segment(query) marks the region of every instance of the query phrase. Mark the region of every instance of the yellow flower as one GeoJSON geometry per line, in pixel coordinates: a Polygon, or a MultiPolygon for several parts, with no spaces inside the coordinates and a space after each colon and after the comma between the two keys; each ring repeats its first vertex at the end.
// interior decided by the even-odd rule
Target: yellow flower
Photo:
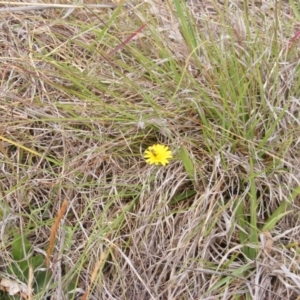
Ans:
{"type": "Polygon", "coordinates": [[[146,151],[144,153],[144,157],[147,163],[150,164],[154,164],[156,165],[161,164],[164,166],[169,163],[169,159],[173,158],[172,157],[172,153],[169,148],[169,147],[163,145],[157,144],[154,145],[149,147],[148,147],[146,151]]]}

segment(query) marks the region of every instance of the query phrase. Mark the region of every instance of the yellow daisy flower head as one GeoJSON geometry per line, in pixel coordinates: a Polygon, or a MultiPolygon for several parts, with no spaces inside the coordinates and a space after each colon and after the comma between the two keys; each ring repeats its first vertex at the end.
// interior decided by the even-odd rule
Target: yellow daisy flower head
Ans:
{"type": "Polygon", "coordinates": [[[150,164],[154,164],[156,165],[161,164],[164,166],[169,163],[169,159],[173,158],[171,150],[167,146],[159,144],[155,144],[147,148],[147,149],[144,153],[144,157],[147,163],[150,164]]]}

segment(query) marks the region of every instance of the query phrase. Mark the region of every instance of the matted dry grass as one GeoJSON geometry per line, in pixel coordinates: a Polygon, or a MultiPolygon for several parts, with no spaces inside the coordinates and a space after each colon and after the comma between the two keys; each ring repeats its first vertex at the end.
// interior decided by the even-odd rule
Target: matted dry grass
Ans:
{"type": "MultiPolygon", "coordinates": [[[[299,126],[299,109],[298,40],[293,38],[299,27],[299,20],[291,1],[279,1],[275,8],[272,1],[223,1],[187,1],[185,15],[190,11],[189,37],[195,36],[196,46],[185,35],[176,1],[143,1],[127,1],[123,7],[107,8],[100,7],[41,9],[0,12],[1,70],[0,102],[1,138],[0,150],[1,198],[1,278],[20,279],[6,272],[8,266],[14,264],[11,251],[16,231],[24,236],[34,245],[30,255],[42,254],[46,258],[50,242],[56,242],[50,258],[51,285],[27,299],[68,299],[67,291],[71,282],[78,299],[300,299],[299,240],[299,126]],[[159,168],[146,165],[142,155],[147,146],[158,142],[170,146],[175,156],[169,166],[159,168]],[[65,200],[69,205],[52,240],[50,241],[51,229],[65,200]],[[287,203],[286,211],[273,215],[282,203],[287,203]],[[188,172],[186,162],[192,163],[192,174],[188,172]],[[182,146],[190,156],[182,157],[182,146]],[[121,43],[135,33],[127,44],[121,43]],[[146,27],[137,33],[146,22],[146,27]]],[[[32,286],[36,279],[32,277],[25,285],[32,286]]],[[[3,291],[1,297],[8,300],[8,293],[3,291]]],[[[7,7],[2,0],[2,10],[7,7]]],[[[20,1],[19,6],[29,4],[20,1]]],[[[95,3],[85,0],[86,5],[95,3]]]]}

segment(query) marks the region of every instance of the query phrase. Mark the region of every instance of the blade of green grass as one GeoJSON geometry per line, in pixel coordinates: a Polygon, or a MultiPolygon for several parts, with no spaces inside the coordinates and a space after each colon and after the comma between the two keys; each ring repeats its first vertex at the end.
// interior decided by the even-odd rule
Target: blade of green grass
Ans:
{"type": "Polygon", "coordinates": [[[186,171],[188,175],[191,180],[194,180],[195,172],[194,168],[194,164],[192,160],[188,151],[185,146],[181,145],[179,155],[186,171]]]}

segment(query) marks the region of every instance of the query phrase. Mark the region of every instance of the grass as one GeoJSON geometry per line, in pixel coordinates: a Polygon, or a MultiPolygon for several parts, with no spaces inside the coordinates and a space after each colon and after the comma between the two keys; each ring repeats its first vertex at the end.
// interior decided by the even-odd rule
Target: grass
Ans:
{"type": "Polygon", "coordinates": [[[113,9],[88,6],[1,12],[1,128],[0,136],[1,192],[0,212],[1,218],[0,299],[173,299],[298,299],[300,293],[299,244],[299,94],[298,7],[294,1],[279,1],[276,5],[263,0],[260,6],[249,1],[225,1],[223,5],[213,0],[202,3],[175,0],[171,1],[125,2],[113,9]],[[150,146],[157,143],[171,147],[174,158],[166,167],[148,166],[143,159],[143,152],[150,146]]]}

